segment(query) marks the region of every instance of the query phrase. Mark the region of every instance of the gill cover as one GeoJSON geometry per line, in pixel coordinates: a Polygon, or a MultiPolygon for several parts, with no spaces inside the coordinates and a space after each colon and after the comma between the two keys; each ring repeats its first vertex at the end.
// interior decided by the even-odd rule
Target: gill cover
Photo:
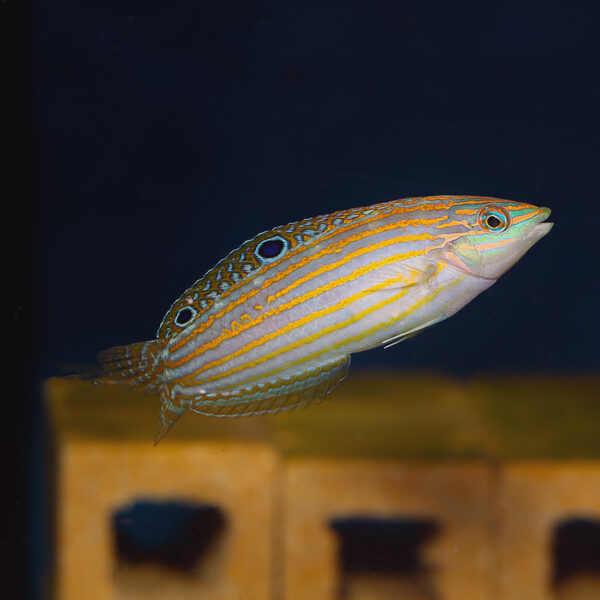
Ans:
{"type": "Polygon", "coordinates": [[[520,212],[516,217],[503,207],[491,204],[482,208],[472,226],[474,231],[472,235],[464,236],[446,245],[442,256],[447,263],[471,276],[492,280],[496,280],[518,261],[533,245],[549,232],[553,224],[542,222],[551,214],[548,208],[535,208],[525,215],[520,212]]]}

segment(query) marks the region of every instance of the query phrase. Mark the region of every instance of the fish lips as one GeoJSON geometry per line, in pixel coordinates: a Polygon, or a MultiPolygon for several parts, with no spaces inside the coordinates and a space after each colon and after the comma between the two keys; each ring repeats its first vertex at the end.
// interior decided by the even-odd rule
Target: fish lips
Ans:
{"type": "Polygon", "coordinates": [[[520,241],[523,249],[520,257],[551,230],[554,224],[553,222],[547,222],[546,219],[551,215],[551,210],[545,207],[543,207],[538,209],[538,214],[532,218],[533,225],[529,231],[524,234],[520,241]]]}

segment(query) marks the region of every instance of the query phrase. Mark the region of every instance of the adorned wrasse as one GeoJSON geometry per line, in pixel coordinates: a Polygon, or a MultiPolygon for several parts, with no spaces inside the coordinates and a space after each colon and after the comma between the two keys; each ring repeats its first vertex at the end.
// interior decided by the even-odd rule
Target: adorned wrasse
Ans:
{"type": "Polygon", "coordinates": [[[549,209],[501,199],[469,196],[433,196],[405,199],[342,211],[293,223],[261,233],[222,259],[174,303],[163,319],[155,340],[112,348],[99,354],[100,373],[91,375],[98,381],[119,383],[160,394],[161,403],[157,443],[185,410],[212,416],[240,416],[273,413],[322,399],[346,376],[352,353],[383,345],[392,345],[454,314],[492,284],[552,228],[549,209]]]}

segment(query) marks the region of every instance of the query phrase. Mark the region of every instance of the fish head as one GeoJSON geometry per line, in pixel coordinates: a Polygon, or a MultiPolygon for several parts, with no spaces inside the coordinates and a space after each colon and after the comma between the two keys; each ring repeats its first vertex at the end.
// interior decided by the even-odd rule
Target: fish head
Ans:
{"type": "Polygon", "coordinates": [[[462,209],[458,205],[454,210],[454,218],[462,223],[467,230],[445,245],[443,252],[443,260],[453,267],[471,276],[491,280],[496,280],[517,262],[532,246],[549,232],[553,224],[546,221],[551,212],[548,208],[498,199],[490,198],[488,203],[467,203],[462,209]]]}

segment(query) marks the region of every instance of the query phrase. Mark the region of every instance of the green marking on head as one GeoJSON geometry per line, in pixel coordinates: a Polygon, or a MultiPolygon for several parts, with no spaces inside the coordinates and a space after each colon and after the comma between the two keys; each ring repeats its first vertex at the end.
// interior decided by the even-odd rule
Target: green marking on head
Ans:
{"type": "Polygon", "coordinates": [[[457,268],[471,276],[496,280],[511,267],[538,241],[549,232],[553,224],[544,221],[549,217],[551,209],[503,200],[490,199],[489,205],[474,204],[470,207],[461,206],[456,217],[466,220],[472,232],[448,243],[444,249],[444,258],[452,267],[457,268]]]}

